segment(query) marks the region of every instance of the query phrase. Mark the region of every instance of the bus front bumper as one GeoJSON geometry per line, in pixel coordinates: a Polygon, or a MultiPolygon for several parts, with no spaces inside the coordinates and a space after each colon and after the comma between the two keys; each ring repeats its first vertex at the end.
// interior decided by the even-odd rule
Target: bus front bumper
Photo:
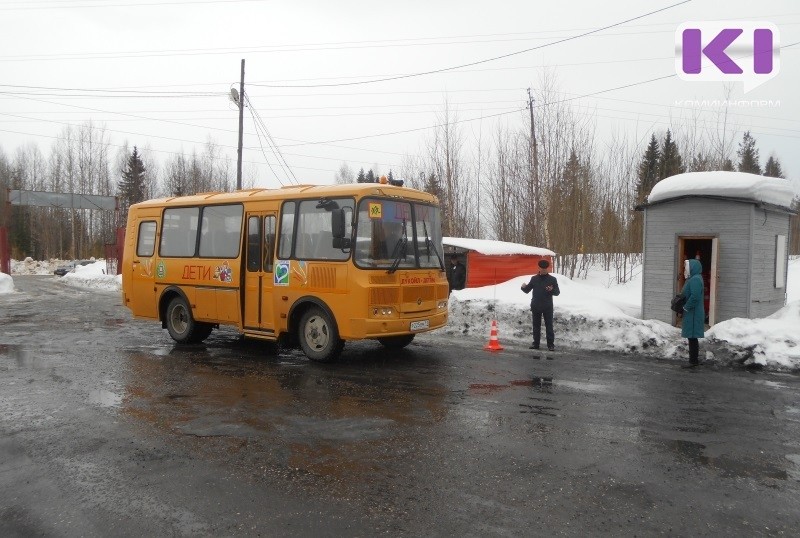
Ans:
{"type": "Polygon", "coordinates": [[[447,324],[448,314],[446,310],[435,313],[400,319],[350,319],[350,332],[340,331],[340,336],[345,339],[354,339],[375,338],[425,332],[443,327],[447,324]]]}

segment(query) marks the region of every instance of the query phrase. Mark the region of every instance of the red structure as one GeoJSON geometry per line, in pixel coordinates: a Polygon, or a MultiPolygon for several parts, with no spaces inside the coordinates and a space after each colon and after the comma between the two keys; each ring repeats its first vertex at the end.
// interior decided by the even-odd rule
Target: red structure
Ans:
{"type": "Polygon", "coordinates": [[[104,253],[107,265],[106,274],[121,274],[121,263],[124,253],[125,227],[120,227],[116,229],[115,238],[115,243],[104,245],[105,249],[104,253]]]}
{"type": "Polygon", "coordinates": [[[11,273],[10,264],[10,245],[8,239],[8,228],[0,225],[0,272],[7,274],[11,273]]]}
{"type": "Polygon", "coordinates": [[[465,238],[444,237],[443,242],[447,264],[450,257],[455,254],[467,268],[466,287],[471,288],[493,285],[507,281],[517,276],[530,275],[538,271],[538,260],[545,259],[552,263],[556,253],[548,249],[536,247],[515,243],[465,238]]]}

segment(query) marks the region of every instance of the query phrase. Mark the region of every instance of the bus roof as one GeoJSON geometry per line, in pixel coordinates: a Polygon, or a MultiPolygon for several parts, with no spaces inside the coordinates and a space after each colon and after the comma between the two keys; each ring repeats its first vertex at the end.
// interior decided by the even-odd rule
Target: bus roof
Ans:
{"type": "Polygon", "coordinates": [[[438,203],[437,197],[429,193],[405,187],[399,187],[386,184],[368,183],[352,183],[335,185],[291,185],[276,189],[256,188],[230,192],[211,192],[179,197],[168,197],[149,200],[134,204],[140,208],[147,207],[181,205],[203,205],[211,203],[230,203],[259,200],[314,199],[325,197],[362,196],[381,196],[396,197],[431,203],[438,203]]]}

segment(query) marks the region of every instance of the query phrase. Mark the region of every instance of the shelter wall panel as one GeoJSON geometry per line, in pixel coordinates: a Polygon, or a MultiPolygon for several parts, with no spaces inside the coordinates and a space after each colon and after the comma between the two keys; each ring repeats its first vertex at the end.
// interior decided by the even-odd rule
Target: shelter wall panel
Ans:
{"type": "Polygon", "coordinates": [[[785,305],[786,282],[782,288],[775,288],[775,269],[776,263],[783,263],[785,276],[788,262],[788,247],[785,252],[782,260],[776,260],[776,236],[781,235],[789,236],[790,216],[772,211],[768,211],[752,206],[753,230],[752,273],[750,292],[751,301],[750,312],[750,317],[765,317],[771,315],[785,305]]]}

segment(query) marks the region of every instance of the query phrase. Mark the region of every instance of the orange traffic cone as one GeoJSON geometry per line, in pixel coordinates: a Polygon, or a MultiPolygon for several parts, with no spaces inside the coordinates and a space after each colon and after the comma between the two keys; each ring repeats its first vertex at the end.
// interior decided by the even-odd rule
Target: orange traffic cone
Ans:
{"type": "Polygon", "coordinates": [[[485,350],[494,351],[499,351],[504,349],[500,344],[498,338],[497,322],[493,319],[491,327],[489,343],[484,347],[485,350]]]}

